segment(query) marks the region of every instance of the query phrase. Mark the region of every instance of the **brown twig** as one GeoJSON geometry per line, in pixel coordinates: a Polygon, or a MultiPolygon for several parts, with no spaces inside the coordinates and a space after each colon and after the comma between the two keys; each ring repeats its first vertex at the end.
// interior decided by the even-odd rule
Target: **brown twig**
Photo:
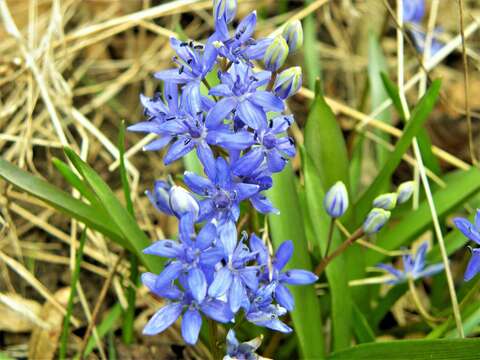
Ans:
{"type": "Polygon", "coordinates": [[[362,228],[359,228],[346,240],[330,255],[324,258],[318,265],[315,270],[315,274],[318,276],[322,273],[331,261],[341,254],[348,248],[357,240],[365,234],[362,228]]]}
{"type": "Polygon", "coordinates": [[[89,339],[96,321],[98,315],[100,310],[100,308],[104,301],[113,279],[117,269],[123,257],[123,252],[117,259],[110,271],[107,278],[104,283],[93,311],[91,319],[86,332],[83,338],[79,353],[79,358],[83,360],[84,353],[89,339]]]}

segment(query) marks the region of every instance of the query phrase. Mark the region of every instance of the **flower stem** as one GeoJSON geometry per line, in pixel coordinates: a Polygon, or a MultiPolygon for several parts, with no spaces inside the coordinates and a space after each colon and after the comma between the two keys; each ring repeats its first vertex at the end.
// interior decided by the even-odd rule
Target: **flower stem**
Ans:
{"type": "Polygon", "coordinates": [[[219,350],[218,346],[217,337],[217,325],[214,320],[208,318],[209,334],[210,352],[211,352],[213,359],[214,360],[219,360],[221,359],[220,355],[218,351],[219,350]]]}
{"type": "Polygon", "coordinates": [[[410,275],[407,280],[408,282],[409,289],[412,296],[414,302],[420,314],[424,319],[429,324],[437,322],[441,320],[441,319],[431,316],[424,307],[419,297],[415,287],[413,278],[410,275]]]}
{"type": "Polygon", "coordinates": [[[325,251],[324,258],[325,258],[328,256],[329,250],[331,246],[333,236],[333,232],[335,223],[335,219],[333,218],[332,217],[329,227],[327,241],[327,246],[325,251]]]}
{"type": "Polygon", "coordinates": [[[318,265],[315,270],[315,274],[318,276],[322,273],[331,261],[341,254],[348,248],[357,240],[363,236],[364,232],[362,228],[359,228],[346,240],[330,255],[325,257],[318,265]]]}

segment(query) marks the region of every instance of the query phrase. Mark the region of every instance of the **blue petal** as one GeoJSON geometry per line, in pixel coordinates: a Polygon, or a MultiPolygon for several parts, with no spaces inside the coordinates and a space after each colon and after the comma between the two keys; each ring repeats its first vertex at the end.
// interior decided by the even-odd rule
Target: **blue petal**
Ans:
{"type": "Polygon", "coordinates": [[[220,186],[221,188],[225,188],[230,185],[231,181],[231,175],[230,168],[226,160],[222,157],[218,157],[216,160],[216,177],[215,175],[216,184],[220,186]]]}
{"type": "Polygon", "coordinates": [[[287,160],[275,149],[271,149],[273,150],[268,151],[267,156],[266,155],[267,161],[268,169],[272,172],[274,173],[282,171],[285,166],[287,162],[287,160]]]}
{"type": "Polygon", "coordinates": [[[238,200],[242,201],[251,197],[257,193],[260,189],[259,185],[243,183],[238,183],[235,188],[238,198],[238,200]]]}
{"type": "Polygon", "coordinates": [[[262,149],[258,147],[254,148],[244,155],[237,161],[232,165],[232,170],[235,175],[242,176],[246,176],[251,174],[255,169],[259,167],[264,159],[264,155],[262,149]]]}
{"type": "Polygon", "coordinates": [[[154,77],[160,80],[176,84],[183,84],[193,79],[190,76],[185,73],[180,74],[178,69],[169,69],[167,70],[159,71],[154,74],[154,77]]]}
{"type": "Polygon", "coordinates": [[[226,97],[217,102],[213,108],[209,111],[205,119],[206,126],[210,129],[218,127],[225,120],[232,110],[236,108],[237,104],[237,100],[232,97],[226,97]]]}
{"type": "Polygon", "coordinates": [[[172,303],[163,307],[153,315],[143,330],[143,335],[155,335],[163,331],[170,326],[177,320],[180,315],[182,311],[183,305],[180,303],[172,303]]]}
{"type": "Polygon", "coordinates": [[[264,109],[266,111],[271,111],[280,112],[284,110],[284,102],[273,94],[270,92],[257,90],[249,99],[250,101],[264,109]]]}
{"type": "Polygon", "coordinates": [[[177,113],[178,109],[178,84],[169,82],[164,82],[164,96],[167,103],[172,113],[177,113]]]}
{"type": "Polygon", "coordinates": [[[208,223],[202,228],[196,238],[196,239],[195,243],[197,248],[203,250],[210,246],[217,236],[217,229],[215,225],[211,223],[208,223]]]}
{"type": "Polygon", "coordinates": [[[208,296],[215,298],[219,297],[223,295],[227,292],[231,285],[232,281],[232,274],[228,267],[223,267],[216,273],[215,277],[208,290],[208,296]]]}
{"type": "Polygon", "coordinates": [[[444,269],[444,267],[443,263],[438,263],[426,267],[425,269],[420,272],[416,274],[415,279],[417,279],[425,277],[429,277],[434,275],[440,272],[444,269]]]}
{"type": "Polygon", "coordinates": [[[258,42],[254,45],[250,46],[245,50],[245,54],[247,58],[251,60],[255,60],[262,59],[264,56],[266,50],[273,40],[273,38],[265,38],[257,41],[258,42]]]}
{"type": "Polygon", "coordinates": [[[202,302],[206,296],[207,290],[207,284],[205,276],[201,269],[194,267],[189,271],[187,279],[190,291],[192,292],[192,295],[197,302],[202,302]]]}
{"type": "Polygon", "coordinates": [[[192,150],[193,150],[194,146],[195,146],[195,142],[191,141],[187,141],[183,138],[181,138],[174,142],[169,149],[164,158],[164,163],[167,165],[179,159],[184,156],[192,150]]]}
{"type": "Polygon", "coordinates": [[[210,318],[219,322],[224,323],[230,322],[233,318],[233,314],[230,310],[228,304],[219,300],[208,300],[210,301],[205,301],[201,304],[201,308],[202,312],[210,318]]]}
{"type": "Polygon", "coordinates": [[[386,271],[388,272],[397,278],[402,279],[405,277],[404,273],[401,271],[388,264],[381,264],[383,263],[379,264],[376,267],[386,271]]]}
{"type": "Polygon", "coordinates": [[[151,142],[144,146],[143,150],[148,151],[157,151],[162,149],[167,145],[169,144],[173,137],[169,136],[163,136],[160,138],[158,138],[152,141],[151,142]]]}
{"type": "Polygon", "coordinates": [[[161,134],[162,133],[172,135],[172,136],[181,134],[186,133],[189,131],[188,127],[183,121],[179,121],[175,119],[171,120],[166,121],[159,126],[161,134]]]}
{"type": "Polygon", "coordinates": [[[256,11],[253,11],[242,20],[237,27],[237,29],[235,35],[239,42],[243,43],[250,39],[255,29],[257,16],[256,18],[256,11]]]}
{"type": "Polygon", "coordinates": [[[280,284],[276,287],[275,292],[275,298],[280,305],[285,308],[289,311],[292,311],[294,307],[294,300],[292,295],[289,289],[285,286],[281,284],[280,284]]]}
{"type": "Polygon", "coordinates": [[[127,130],[133,132],[157,133],[160,131],[160,125],[158,122],[154,121],[143,121],[127,127],[127,130]]]}
{"type": "Polygon", "coordinates": [[[224,249],[218,246],[215,246],[203,251],[200,255],[200,262],[204,265],[214,266],[218,263],[223,259],[224,259],[225,253],[224,249]]]}
{"type": "Polygon", "coordinates": [[[213,190],[213,186],[210,180],[201,176],[200,176],[195,173],[188,171],[184,171],[184,181],[187,186],[194,192],[200,195],[206,195],[208,192],[213,190]]]}
{"type": "Polygon", "coordinates": [[[263,214],[273,213],[279,216],[280,212],[280,211],[274,207],[270,200],[267,198],[262,194],[258,194],[253,197],[249,199],[256,210],[263,214]]]}
{"type": "Polygon", "coordinates": [[[265,127],[267,119],[266,118],[266,113],[258,106],[254,104],[248,99],[241,101],[238,105],[237,110],[237,114],[242,121],[248,126],[256,130],[265,127]]]}
{"type": "Polygon", "coordinates": [[[170,198],[169,193],[170,185],[164,181],[159,180],[155,181],[153,193],[147,189],[145,192],[151,203],[160,211],[170,215],[174,215],[170,207],[169,200],[170,198]]]}
{"type": "Polygon", "coordinates": [[[182,295],[182,293],[175,285],[161,288],[157,288],[155,284],[157,275],[147,272],[141,275],[141,280],[144,285],[152,292],[157,296],[166,298],[171,300],[180,299],[182,295]]]}
{"type": "Polygon", "coordinates": [[[230,87],[226,84],[219,84],[219,85],[212,87],[209,91],[209,95],[215,96],[228,97],[233,96],[233,93],[230,87]]]}
{"type": "Polygon", "coordinates": [[[204,171],[206,175],[210,178],[214,177],[216,172],[214,155],[210,147],[203,141],[200,141],[197,147],[197,155],[204,168],[204,171]]]}
{"type": "Polygon", "coordinates": [[[229,150],[242,150],[246,149],[254,144],[254,136],[250,131],[240,130],[235,132],[220,130],[218,131],[209,131],[207,137],[207,141],[212,144],[219,145],[229,150]]]}
{"type": "Polygon", "coordinates": [[[480,272],[480,249],[473,249],[471,258],[467,266],[467,268],[464,275],[464,280],[467,281],[471,280],[476,274],[480,272]]]}
{"type": "Polygon", "coordinates": [[[260,238],[254,234],[252,234],[250,238],[250,248],[252,251],[257,253],[257,261],[259,265],[265,265],[268,263],[269,257],[268,249],[260,238]]]}
{"type": "Polygon", "coordinates": [[[287,240],[282,243],[277,250],[275,254],[274,263],[273,261],[274,267],[278,270],[279,270],[283,269],[290,259],[293,253],[294,247],[293,243],[291,240],[287,240]]]}
{"type": "Polygon", "coordinates": [[[235,224],[233,221],[228,221],[219,228],[219,238],[224,247],[226,255],[232,255],[237,245],[237,232],[235,224]]]}
{"type": "Polygon", "coordinates": [[[184,86],[183,89],[182,100],[182,104],[186,104],[186,109],[190,115],[194,115],[201,111],[201,103],[200,84],[197,80],[196,82],[191,82],[184,86]]]}
{"type": "Polygon", "coordinates": [[[283,115],[274,118],[270,121],[272,121],[271,125],[271,129],[270,131],[275,134],[286,132],[289,127],[293,124],[294,120],[294,119],[293,115],[289,115],[287,116],[283,115]]]}
{"type": "Polygon", "coordinates": [[[252,290],[257,290],[259,281],[258,277],[260,272],[257,267],[249,266],[239,270],[239,275],[241,278],[244,284],[252,290]]]}
{"type": "Polygon", "coordinates": [[[463,218],[455,218],[453,221],[455,225],[466,237],[480,245],[480,235],[479,231],[474,228],[473,224],[470,223],[467,219],[463,218]]]}
{"type": "Polygon", "coordinates": [[[233,280],[229,290],[228,301],[229,299],[230,309],[231,309],[233,313],[235,313],[239,310],[241,305],[243,301],[247,296],[246,291],[241,280],[239,276],[233,276],[233,280]]]}
{"type": "Polygon", "coordinates": [[[424,268],[425,264],[425,257],[428,246],[428,242],[426,241],[422,243],[418,249],[416,254],[415,257],[413,268],[412,270],[414,274],[419,272],[424,268]]]}
{"type": "Polygon", "coordinates": [[[166,239],[168,240],[161,240],[157,241],[148,247],[143,250],[144,254],[154,255],[158,256],[171,258],[178,257],[182,253],[183,249],[182,245],[175,241],[166,239]]]}
{"type": "Polygon", "coordinates": [[[480,230],[480,209],[477,209],[474,220],[475,224],[475,228],[479,230],[480,230]]]}
{"type": "Polygon", "coordinates": [[[197,310],[188,310],[184,313],[181,326],[182,336],[187,344],[193,345],[197,342],[202,323],[202,318],[200,314],[197,310]]]}
{"type": "Polygon", "coordinates": [[[313,273],[309,271],[301,269],[293,269],[289,270],[282,274],[282,281],[288,284],[297,285],[305,285],[313,283],[317,281],[318,277],[313,273]]]}
{"type": "Polygon", "coordinates": [[[168,265],[165,268],[157,277],[155,283],[155,287],[160,288],[170,285],[170,283],[178,277],[183,269],[183,264],[177,261],[173,261],[168,265]]]}

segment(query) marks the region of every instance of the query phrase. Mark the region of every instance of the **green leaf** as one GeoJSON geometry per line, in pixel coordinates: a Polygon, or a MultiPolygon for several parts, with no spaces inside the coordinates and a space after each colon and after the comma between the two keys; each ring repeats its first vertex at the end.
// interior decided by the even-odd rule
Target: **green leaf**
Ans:
{"type": "MultiPolygon", "coordinates": [[[[293,255],[288,265],[288,267],[312,270],[304,229],[303,221],[296,186],[295,177],[291,165],[287,165],[283,172],[273,175],[275,186],[268,191],[269,197],[280,211],[280,215],[268,215],[273,243],[276,248],[284,241],[289,239],[294,242],[295,248],[293,255]]],[[[304,358],[311,358],[320,359],[324,357],[324,345],[322,321],[319,302],[314,290],[313,286],[298,286],[291,289],[295,302],[295,310],[291,313],[294,325],[295,333],[298,338],[301,351],[304,358]]]]}
{"type": "MultiPolygon", "coordinates": [[[[325,269],[331,295],[331,313],[333,333],[333,350],[339,350],[350,346],[351,338],[352,316],[352,300],[348,283],[348,276],[344,270],[346,266],[345,256],[339,256],[325,269]]],[[[308,214],[318,246],[321,250],[322,254],[326,252],[328,231],[330,220],[323,207],[324,192],[322,186],[318,173],[313,165],[312,160],[302,147],[302,159],[305,182],[306,201],[308,210],[308,214]]],[[[332,240],[332,249],[338,247],[342,241],[337,231],[335,231],[335,235],[332,240]]]]}
{"type": "Polygon", "coordinates": [[[354,328],[356,337],[359,343],[364,343],[375,342],[376,339],[373,330],[372,330],[368,321],[355,303],[353,303],[353,320],[356,325],[354,328]]]}
{"type": "Polygon", "coordinates": [[[83,223],[90,228],[98,231],[120,244],[124,243],[123,236],[117,227],[113,225],[110,218],[106,214],[79,200],[74,198],[69,194],[59,189],[50,183],[19,168],[0,158],[0,177],[20,189],[50,205],[57,210],[66,214],[74,218],[83,223]]]}
{"type": "MultiPolygon", "coordinates": [[[[422,128],[417,135],[417,140],[424,164],[428,169],[432,170],[435,174],[439,175],[441,174],[441,170],[439,162],[437,158],[432,151],[432,144],[426,129],[422,128]]],[[[382,79],[386,89],[389,94],[396,109],[399,113],[404,122],[406,121],[406,116],[404,112],[400,97],[399,91],[397,87],[388,77],[385,73],[382,73],[382,79]]]]}
{"type": "MultiPolygon", "coordinates": [[[[316,79],[321,77],[321,66],[319,50],[317,41],[316,36],[317,32],[316,25],[317,27],[317,22],[314,14],[311,14],[305,18],[303,22],[304,38],[304,44],[303,49],[307,83],[310,89],[314,89],[316,79]]],[[[305,2],[307,5],[313,2],[313,0],[306,0],[305,2]]]]}
{"type": "Polygon", "coordinates": [[[74,151],[66,147],[64,150],[67,156],[81,174],[85,180],[96,194],[109,214],[112,220],[120,230],[126,239],[125,248],[136,254],[142,263],[152,272],[160,272],[162,263],[157,257],[143,254],[143,249],[150,245],[150,241],[139,227],[136,221],[123,206],[109,187],[102,179],[89,165],[82,161],[74,151]]]}
{"type": "MultiPolygon", "coordinates": [[[[424,232],[432,224],[430,209],[427,201],[423,201],[417,210],[409,212],[395,227],[386,229],[379,234],[377,245],[388,250],[393,250],[407,244],[409,240],[418,236],[424,232]]],[[[433,198],[436,208],[438,216],[441,217],[452,211],[480,190],[480,169],[472,168],[465,172],[463,176],[457,179],[452,183],[447,183],[447,187],[439,190],[433,194],[433,198]]],[[[383,259],[384,255],[376,252],[367,252],[367,266],[375,265],[383,259]]]]}
{"type": "Polygon", "coordinates": [[[448,360],[473,359],[478,358],[478,354],[480,347],[480,339],[451,339],[447,340],[406,340],[364,344],[359,345],[347,350],[341,351],[333,354],[327,359],[331,360],[352,359],[359,360],[363,359],[368,360],[403,360],[407,359],[424,360],[448,360]]]}
{"type": "Polygon", "coordinates": [[[343,134],[339,125],[333,112],[326,102],[324,97],[320,89],[321,85],[317,80],[315,98],[310,108],[305,128],[305,148],[312,160],[314,165],[317,170],[322,182],[323,188],[328,189],[336,182],[340,180],[344,182],[348,190],[349,186],[348,154],[343,134]]]}
{"type": "Polygon", "coordinates": [[[420,101],[413,111],[411,118],[405,128],[402,136],[398,141],[393,152],[389,156],[385,164],[376,178],[359,200],[355,206],[358,226],[362,223],[369,210],[374,199],[388,183],[389,179],[401,161],[404,154],[408,149],[413,139],[426,121],[434,106],[438,97],[441,84],[441,80],[435,80],[424,96],[420,101]]]}

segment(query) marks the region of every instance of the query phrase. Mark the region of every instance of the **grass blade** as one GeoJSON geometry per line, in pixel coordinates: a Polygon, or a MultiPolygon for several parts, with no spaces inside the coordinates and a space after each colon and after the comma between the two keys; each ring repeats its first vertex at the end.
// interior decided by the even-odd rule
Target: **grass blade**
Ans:
{"type": "MultiPolygon", "coordinates": [[[[296,186],[295,177],[291,165],[287,165],[283,172],[274,175],[275,186],[268,191],[269,197],[282,214],[278,215],[270,215],[269,220],[274,247],[278,247],[283,241],[291,239],[296,246],[288,267],[306,269],[312,269],[309,253],[304,231],[303,222],[296,186]]],[[[294,323],[295,333],[298,338],[302,357],[320,359],[324,357],[324,344],[320,305],[312,285],[291,288],[295,301],[295,308],[291,314],[294,323]]]]}

